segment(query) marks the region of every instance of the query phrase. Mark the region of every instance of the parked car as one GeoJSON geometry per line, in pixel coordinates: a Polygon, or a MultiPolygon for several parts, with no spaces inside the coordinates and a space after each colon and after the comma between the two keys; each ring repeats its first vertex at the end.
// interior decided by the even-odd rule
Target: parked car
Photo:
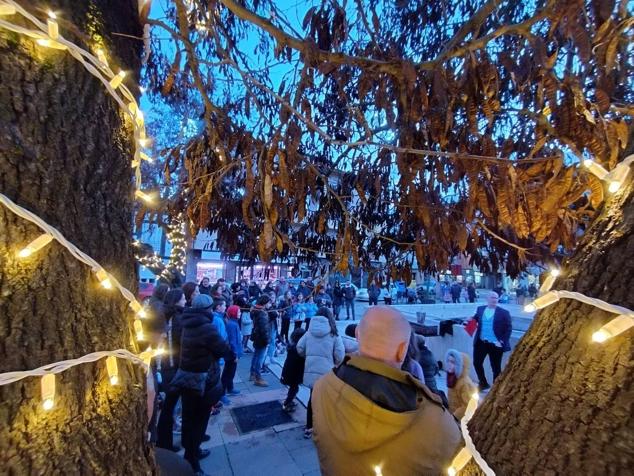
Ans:
{"type": "Polygon", "coordinates": [[[154,284],[147,282],[139,282],[137,297],[140,302],[144,304],[147,302],[152,295],[154,291],[154,284]]]}
{"type": "Polygon", "coordinates": [[[352,285],[356,290],[356,300],[358,301],[365,302],[369,302],[369,297],[367,288],[356,288],[356,286],[352,285]]]}

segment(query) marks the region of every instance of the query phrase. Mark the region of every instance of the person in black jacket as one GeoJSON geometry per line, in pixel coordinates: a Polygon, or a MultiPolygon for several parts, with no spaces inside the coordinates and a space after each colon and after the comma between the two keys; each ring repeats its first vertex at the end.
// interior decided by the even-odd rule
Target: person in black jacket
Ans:
{"type": "Polygon", "coordinates": [[[296,348],[297,343],[306,332],[303,328],[298,328],[291,333],[290,341],[287,347],[287,357],[284,363],[280,381],[289,387],[286,399],[283,404],[283,410],[287,412],[291,412],[295,409],[296,405],[294,400],[299,390],[299,385],[302,384],[305,365],[305,358],[299,355],[296,348]]]}
{"type": "Polygon", "coordinates": [[[172,289],[166,294],[164,302],[165,317],[167,324],[166,353],[162,356],[160,369],[162,380],[158,390],[165,393],[165,397],[158,422],[158,438],[155,446],[177,452],[181,448],[173,445],[173,424],[174,410],[180,397],[180,392],[170,388],[170,383],[177,371],[179,363],[182,328],[181,321],[186,299],[183,289],[172,289]]]}
{"type": "Polygon", "coordinates": [[[212,408],[219,400],[223,392],[220,377],[219,358],[235,361],[237,357],[227,342],[222,339],[212,321],[212,300],[210,296],[202,294],[193,299],[191,308],[185,309],[182,315],[182,330],[179,368],[170,386],[179,390],[182,398],[182,443],[185,450],[184,458],[189,461],[195,473],[201,475],[206,474],[200,469],[199,459],[208,455],[210,450],[200,451],[199,447],[206,429],[212,408]]]}
{"type": "Polygon", "coordinates": [[[270,334],[270,323],[268,310],[271,306],[271,302],[270,297],[266,294],[262,294],[258,299],[255,306],[251,312],[251,317],[253,321],[253,328],[251,336],[251,340],[253,341],[254,351],[252,359],[250,381],[254,381],[255,386],[267,387],[268,383],[261,377],[261,372],[266,353],[267,347],[271,341],[270,334]]]}
{"type": "Polygon", "coordinates": [[[336,281],[332,292],[333,296],[332,300],[333,304],[334,315],[336,320],[339,320],[339,316],[341,308],[344,303],[344,291],[341,287],[339,281],[336,281]]]}
{"type": "Polygon", "coordinates": [[[164,299],[169,289],[169,285],[162,283],[155,287],[155,288],[148,304],[148,314],[147,319],[144,324],[144,328],[150,336],[150,340],[153,341],[158,342],[166,330],[166,322],[164,306],[164,299]]]}

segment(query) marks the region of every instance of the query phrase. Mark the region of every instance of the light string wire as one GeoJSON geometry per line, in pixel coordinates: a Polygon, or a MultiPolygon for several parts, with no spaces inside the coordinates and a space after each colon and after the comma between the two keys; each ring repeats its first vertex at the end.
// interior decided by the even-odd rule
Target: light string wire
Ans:
{"type": "Polygon", "coordinates": [[[63,246],[78,260],[89,266],[94,271],[102,270],[107,273],[110,281],[130,303],[135,303],[140,306],[133,293],[123,286],[95,260],[82,251],[64,237],[62,233],[54,227],[45,222],[43,219],[15,203],[2,193],[0,193],[0,203],[10,210],[10,211],[24,219],[31,222],[47,233],[54,237],[57,242],[63,246]]]}
{"type": "Polygon", "coordinates": [[[472,412],[466,413],[461,420],[460,425],[463,437],[465,442],[465,447],[470,451],[471,455],[480,468],[485,474],[487,476],[495,476],[495,472],[492,470],[476,448],[470,435],[468,428],[468,423],[473,415],[477,406],[478,398],[471,398],[476,401],[475,407],[472,412]]]}
{"type": "Polygon", "coordinates": [[[49,374],[55,374],[60,373],[72,367],[82,364],[99,360],[105,357],[113,356],[120,359],[125,359],[142,366],[147,370],[148,364],[140,357],[125,349],[118,349],[113,351],[100,351],[87,354],[79,358],[60,361],[42,366],[33,370],[23,371],[15,371],[0,374],[0,386],[6,385],[29,377],[40,377],[49,374]]]}
{"type": "Polygon", "coordinates": [[[141,167],[141,159],[148,156],[142,153],[143,146],[139,141],[146,140],[143,116],[134,97],[128,88],[123,83],[113,87],[110,81],[116,76],[107,63],[102,62],[91,53],[66,39],[60,33],[55,39],[49,36],[47,26],[13,0],[5,0],[0,2],[0,6],[8,5],[14,7],[16,12],[34,24],[38,29],[29,29],[0,18],[0,27],[10,31],[28,36],[35,39],[50,40],[64,46],[72,56],[82,64],[87,71],[98,79],[106,88],[109,93],[130,118],[134,129],[135,146],[133,166],[135,170],[135,183],[136,191],[140,193],[142,184],[141,167]],[[124,100],[129,101],[127,106],[124,100]],[[121,93],[120,95],[116,90],[117,88],[121,93]]]}

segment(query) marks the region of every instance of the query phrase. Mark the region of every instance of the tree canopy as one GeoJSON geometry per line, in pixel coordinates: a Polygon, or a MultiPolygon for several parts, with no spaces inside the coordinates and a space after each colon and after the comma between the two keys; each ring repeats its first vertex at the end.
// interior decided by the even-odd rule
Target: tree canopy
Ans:
{"type": "Polygon", "coordinates": [[[165,183],[173,185],[168,206],[188,213],[194,233],[203,228],[216,233],[221,251],[249,260],[293,256],[327,256],[340,271],[384,257],[407,274],[414,256],[421,270],[445,269],[451,257],[464,252],[484,271],[497,271],[501,264],[514,276],[528,260],[538,261],[569,252],[603,201],[604,187],[600,181],[578,165],[589,158],[612,170],[626,145],[634,107],[632,31],[634,20],[628,1],[394,1],[314,1],[284,9],[277,2],[262,0],[176,0],[161,19],[151,19],[153,43],[143,80],[151,96],[184,107],[205,122],[200,135],[162,150],[165,183]]]}

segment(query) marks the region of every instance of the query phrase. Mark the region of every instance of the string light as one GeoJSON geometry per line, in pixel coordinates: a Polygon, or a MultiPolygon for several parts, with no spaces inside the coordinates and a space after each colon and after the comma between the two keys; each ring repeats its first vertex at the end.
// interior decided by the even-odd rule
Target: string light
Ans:
{"type": "MultiPolygon", "coordinates": [[[[49,12],[47,22],[43,23],[13,0],[6,0],[0,3],[0,15],[12,15],[17,13],[34,26],[30,29],[21,24],[15,24],[4,20],[0,23],[0,27],[19,34],[24,34],[34,39],[39,46],[61,50],[66,50],[106,87],[107,93],[111,95],[118,104],[128,112],[133,109],[128,104],[133,104],[137,107],[135,98],[127,87],[121,82],[126,73],[122,71],[116,75],[110,70],[104,50],[100,47],[96,49],[95,56],[90,52],[67,40],[60,33],[57,18],[54,12],[49,12]]],[[[137,147],[145,147],[148,142],[143,127],[138,125],[136,116],[131,113],[136,137],[142,139],[137,147]]],[[[136,165],[135,177],[137,188],[141,186],[142,179],[139,161],[136,165]]]]}
{"type": "Polygon", "coordinates": [[[550,305],[556,302],[560,299],[558,291],[550,291],[545,294],[537,298],[531,303],[527,304],[524,308],[525,312],[532,312],[550,305]]]}
{"type": "Polygon", "coordinates": [[[4,4],[0,4],[0,16],[7,15],[12,15],[16,13],[16,8],[12,5],[4,4]]]}
{"type": "Polygon", "coordinates": [[[448,468],[447,472],[449,476],[454,476],[469,462],[472,457],[471,452],[465,446],[454,458],[452,462],[450,467],[448,468]]]}
{"type": "Polygon", "coordinates": [[[58,24],[56,20],[56,14],[49,10],[48,13],[49,17],[47,21],[48,35],[53,40],[57,40],[59,37],[59,31],[58,24]]]}
{"type": "Polygon", "coordinates": [[[96,54],[98,59],[104,66],[108,67],[108,63],[104,50],[101,48],[97,48],[95,51],[96,54]]]}
{"type": "Polygon", "coordinates": [[[144,341],[145,337],[143,331],[143,327],[141,321],[135,318],[134,323],[134,331],[136,335],[137,341],[144,341]]]}
{"type": "Polygon", "coordinates": [[[154,197],[151,195],[144,192],[140,190],[136,190],[135,193],[136,196],[140,198],[144,201],[148,203],[153,203],[154,197]]]}
{"type": "Polygon", "coordinates": [[[382,476],[382,470],[381,466],[377,465],[374,467],[375,476],[382,476]]]}
{"type": "Polygon", "coordinates": [[[18,253],[18,257],[22,258],[26,258],[44,247],[53,240],[53,236],[47,233],[44,233],[30,243],[18,253]]]}
{"type": "Polygon", "coordinates": [[[106,358],[106,365],[109,378],[111,385],[116,385],[119,383],[118,368],[117,358],[114,356],[110,356],[106,358]]]}
{"type": "Polygon", "coordinates": [[[101,268],[102,269],[97,269],[95,272],[97,278],[105,289],[112,289],[112,283],[110,279],[110,277],[107,272],[101,268]]]}
{"type": "Polygon", "coordinates": [[[630,172],[630,163],[629,158],[618,164],[616,168],[612,170],[608,177],[609,183],[608,189],[610,193],[615,193],[621,188],[630,172]]]}
{"type": "Polygon", "coordinates": [[[542,285],[541,286],[539,291],[543,294],[544,293],[549,292],[552,287],[556,279],[560,274],[560,270],[555,268],[556,269],[552,269],[542,285]]]}
{"type": "Polygon", "coordinates": [[[42,377],[41,382],[41,391],[43,403],[43,408],[47,411],[51,410],[54,406],[55,394],[55,374],[47,374],[42,377]]]}
{"type": "Polygon", "coordinates": [[[113,89],[117,89],[121,84],[126,75],[125,71],[121,71],[111,79],[109,83],[110,85],[113,89]]]}
{"type": "Polygon", "coordinates": [[[604,180],[608,175],[608,171],[603,167],[599,164],[587,158],[584,162],[584,166],[594,175],[600,180],[604,180]]]}
{"type": "Polygon", "coordinates": [[[139,318],[146,318],[147,314],[141,304],[139,303],[135,300],[135,301],[130,302],[130,306],[134,311],[139,318]]]}
{"type": "Polygon", "coordinates": [[[150,156],[143,152],[140,152],[139,154],[141,158],[142,159],[150,163],[153,163],[154,161],[150,156]]]}
{"type": "Polygon", "coordinates": [[[634,319],[632,316],[624,315],[619,315],[602,327],[592,335],[592,340],[595,342],[602,343],[634,327],[634,319]]]}

